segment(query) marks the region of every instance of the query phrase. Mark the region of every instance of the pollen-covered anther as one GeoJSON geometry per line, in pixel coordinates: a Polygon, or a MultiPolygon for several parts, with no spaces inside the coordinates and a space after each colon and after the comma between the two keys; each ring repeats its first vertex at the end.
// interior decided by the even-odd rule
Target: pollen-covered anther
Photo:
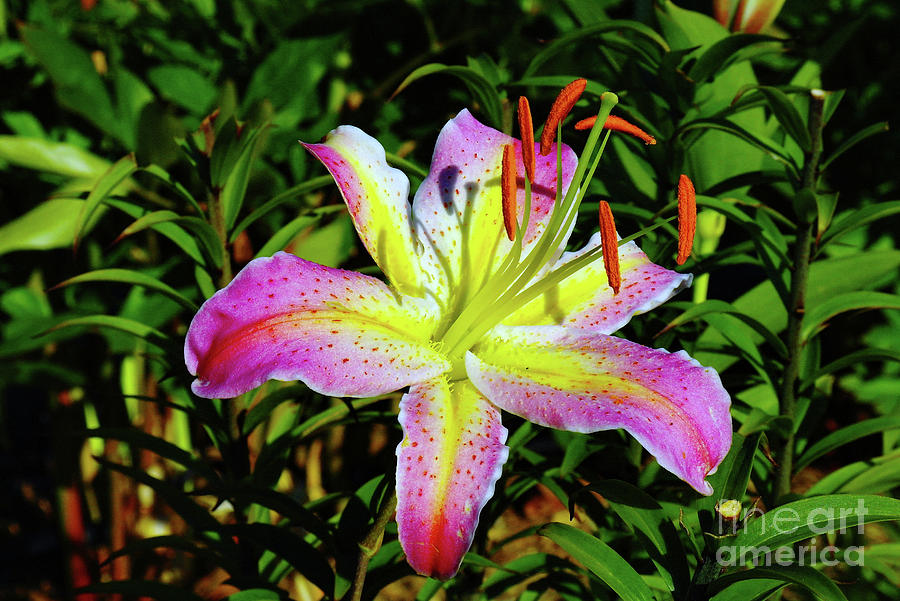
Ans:
{"type": "Polygon", "coordinates": [[[678,253],[676,261],[679,265],[683,264],[691,254],[697,221],[696,198],[694,185],[686,175],[682,174],[679,179],[677,196],[678,206],[678,253]]]}
{"type": "Polygon", "coordinates": [[[603,261],[608,281],[614,292],[614,294],[618,294],[621,284],[620,266],[618,252],[618,239],[611,209],[609,205],[606,201],[600,201],[599,206],[599,218],[603,261]]]}
{"type": "Polygon", "coordinates": [[[551,107],[548,117],[544,125],[540,140],[540,153],[543,157],[549,154],[559,125],[565,118],[580,98],[584,91],[587,83],[585,79],[576,79],[562,89],[551,107]]]}
{"type": "MultiPolygon", "coordinates": [[[[635,125],[617,116],[610,115],[606,120],[604,124],[604,129],[622,132],[633,136],[641,140],[647,145],[656,145],[656,140],[654,137],[635,125]]],[[[575,124],[575,130],[583,130],[592,129],[598,117],[594,116],[580,121],[575,124]]]]}
{"type": "Polygon", "coordinates": [[[532,117],[528,100],[525,96],[520,96],[518,103],[518,109],[517,114],[522,146],[522,156],[527,178],[532,184],[534,181],[534,175],[536,163],[534,148],[534,134],[532,117]]]}
{"type": "Polygon", "coordinates": [[[506,144],[503,148],[501,179],[502,210],[505,228],[508,237],[510,241],[515,240],[517,223],[517,208],[516,204],[517,190],[517,176],[516,159],[514,146],[510,144],[506,144]]]}

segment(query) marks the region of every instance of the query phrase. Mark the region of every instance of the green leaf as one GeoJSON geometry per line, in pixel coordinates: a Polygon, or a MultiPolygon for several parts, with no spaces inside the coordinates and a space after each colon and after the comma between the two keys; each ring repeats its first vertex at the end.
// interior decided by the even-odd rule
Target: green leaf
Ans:
{"type": "Polygon", "coordinates": [[[844,595],[834,582],[811,566],[788,565],[789,566],[758,567],[748,570],[725,575],[712,582],[710,586],[711,590],[718,591],[738,581],[757,579],[778,580],[786,583],[799,585],[805,588],[822,601],[848,601],[844,595]]]}
{"type": "Polygon", "coordinates": [[[198,306],[173,288],[158,279],[138,271],[123,269],[112,268],[97,270],[80,274],[57,284],[52,289],[60,288],[73,284],[87,282],[121,282],[146,287],[160,292],[171,298],[189,310],[196,311],[198,306]]]}
{"type": "Polygon", "coordinates": [[[59,103],[77,113],[102,130],[125,142],[109,94],[89,55],[83,48],[51,31],[43,30],[28,26],[21,26],[20,34],[27,47],[46,70],[53,82],[59,103]]]}
{"type": "Polygon", "coordinates": [[[724,583],[717,587],[718,592],[711,597],[711,601],[763,601],[770,598],[771,594],[787,585],[784,581],[771,579],[759,578],[755,578],[751,580],[745,580],[728,583],[724,583]]]}
{"type": "MultiPolygon", "coordinates": [[[[886,275],[895,273],[900,264],[900,250],[870,250],[865,252],[813,262],[810,267],[809,284],[807,295],[807,310],[811,310],[816,306],[829,298],[842,293],[867,287],[886,275]]],[[[744,294],[732,303],[735,308],[760,322],[773,332],[779,333],[787,326],[787,312],[770,281],[765,281],[744,294]]],[[[700,363],[722,371],[737,360],[731,355],[708,350],[724,344],[725,338],[720,332],[709,329],[700,336],[694,356],[700,363]]]]}
{"type": "MultiPolygon", "coordinates": [[[[142,469],[112,462],[101,457],[95,457],[96,461],[105,467],[123,474],[134,480],[151,488],[179,515],[183,518],[188,525],[197,530],[210,533],[221,532],[222,526],[207,510],[193,501],[188,494],[172,484],[155,478],[148,474],[142,469]]],[[[212,546],[228,549],[233,549],[231,538],[222,536],[222,542],[212,546]]]]}
{"type": "Polygon", "coordinates": [[[540,528],[539,534],[548,537],[581,563],[625,601],[654,601],[653,594],[642,578],[627,561],[602,541],[574,527],[560,523],[550,523],[540,528]]]}
{"type": "Polygon", "coordinates": [[[886,293],[874,291],[853,291],[834,296],[808,310],[803,317],[801,333],[801,340],[806,340],[823,329],[826,321],[841,313],[854,310],[889,309],[900,309],[900,295],[886,293]]]}
{"type": "MultiPolygon", "coordinates": [[[[253,223],[273,210],[282,205],[314,190],[333,184],[334,180],[330,174],[313,178],[303,183],[285,190],[255,209],[235,226],[231,233],[229,242],[233,243],[237,237],[253,223]]],[[[316,208],[318,212],[327,213],[333,210],[339,211],[347,209],[345,204],[316,208]]]]}
{"type": "Polygon", "coordinates": [[[270,238],[256,254],[255,258],[270,256],[276,252],[287,247],[291,240],[304,230],[319,222],[321,215],[316,213],[299,216],[288,223],[284,226],[270,238]]]}
{"type": "Polygon", "coordinates": [[[42,139],[17,136],[0,135],[0,158],[12,164],[50,173],[76,178],[94,179],[100,177],[110,166],[109,162],[80,147],[67,143],[50,141],[42,139]]]}
{"type": "Polygon", "coordinates": [[[900,213],[900,200],[881,202],[856,209],[846,213],[835,221],[819,240],[818,247],[820,251],[827,244],[850,231],[879,220],[900,213]]]}
{"type": "Polygon", "coordinates": [[[238,567],[230,563],[228,559],[213,551],[208,548],[198,545],[193,541],[183,536],[173,535],[163,535],[142,539],[132,540],[125,546],[108,555],[104,560],[102,565],[106,565],[119,557],[135,555],[152,551],[162,548],[183,551],[212,562],[228,570],[234,570],[238,567]]]}
{"type": "Polygon", "coordinates": [[[40,334],[41,335],[56,331],[64,328],[85,326],[90,327],[108,328],[128,333],[141,338],[153,338],[159,341],[165,340],[166,336],[156,329],[145,324],[125,317],[98,314],[71,318],[57,324],[40,334]]]}
{"type": "Polygon", "coordinates": [[[116,242],[124,238],[149,228],[160,230],[160,226],[167,224],[182,226],[192,231],[200,241],[215,266],[220,268],[224,258],[222,246],[217,234],[208,223],[196,217],[186,217],[169,210],[159,210],[144,215],[128,226],[117,237],[116,242]]]}
{"type": "Polygon", "coordinates": [[[226,598],[226,601],[279,601],[281,598],[278,592],[268,589],[249,589],[230,595],[226,598]]]}
{"type": "Polygon", "coordinates": [[[264,134],[270,126],[264,125],[254,129],[248,134],[245,128],[241,136],[241,144],[240,151],[234,163],[230,167],[219,195],[219,199],[224,215],[226,231],[230,231],[233,227],[243,204],[250,178],[252,167],[261,149],[260,145],[266,138],[264,134]]]}
{"type": "Polygon", "coordinates": [[[803,151],[808,151],[812,144],[809,132],[798,110],[785,93],[777,88],[769,86],[759,86],[755,89],[766,98],[768,106],[772,111],[776,119],[785,131],[798,145],[803,151]]]}
{"type": "Polygon", "coordinates": [[[859,143],[874,135],[886,132],[890,129],[888,122],[880,122],[869,126],[861,130],[843,142],[824,160],[820,166],[820,170],[825,171],[831,163],[847,151],[859,143]]]}
{"type": "Polygon", "coordinates": [[[592,484],[589,488],[601,494],[613,510],[634,532],[656,566],[668,589],[676,592],[675,597],[679,596],[679,591],[685,590],[689,582],[688,569],[685,552],[672,522],[657,501],[639,488],[619,480],[603,480],[592,484]]]}
{"type": "Polygon", "coordinates": [[[199,115],[205,114],[218,94],[215,86],[196,70],[188,66],[172,64],[165,64],[151,68],[147,71],[146,76],[149,81],[157,90],[161,97],[171,101],[194,114],[199,115]]]}
{"type": "Polygon", "coordinates": [[[735,316],[749,326],[776,350],[781,357],[787,356],[787,349],[783,341],[779,338],[762,323],[727,302],[715,299],[711,299],[698,304],[695,304],[669,322],[657,335],[658,336],[673,328],[710,314],[721,313],[735,316]]]}
{"type": "Polygon", "coordinates": [[[249,524],[231,524],[220,527],[227,536],[237,536],[244,544],[252,542],[284,559],[298,572],[323,591],[327,597],[333,597],[335,585],[335,574],[324,555],[298,535],[292,533],[286,528],[263,523],[253,523],[249,524]]]}
{"type": "Polygon", "coordinates": [[[736,547],[768,548],[772,549],[804,540],[820,534],[835,531],[846,531],[861,524],[900,519],[900,500],[874,495],[835,494],[812,497],[785,504],[747,522],[744,529],[733,539],[736,547]]]}
{"type": "MultiPolygon", "coordinates": [[[[151,228],[169,239],[185,253],[197,263],[202,264],[205,262],[203,254],[195,238],[174,222],[163,221],[151,226],[151,228]]],[[[115,200],[110,200],[106,203],[120,210],[132,217],[138,219],[148,213],[142,208],[136,205],[126,202],[115,200]]]]}
{"type": "Polygon", "coordinates": [[[748,46],[760,43],[778,41],[778,38],[766,35],[737,33],[724,38],[714,43],[703,53],[688,72],[688,77],[696,83],[700,84],[711,78],[725,66],[736,53],[748,46]]]}
{"type": "Polygon", "coordinates": [[[763,139],[740,126],[725,119],[698,119],[685,124],[679,131],[679,135],[683,135],[694,130],[715,130],[725,132],[745,141],[765,152],[768,156],[790,168],[795,175],[799,172],[792,158],[772,141],[763,139]]]}
{"type": "Polygon", "coordinates": [[[813,376],[803,383],[804,387],[811,385],[814,381],[820,377],[848,367],[855,366],[861,363],[869,361],[891,361],[900,362],[900,351],[888,349],[866,348],[846,355],[820,368],[813,376]]]}
{"type": "Polygon", "coordinates": [[[138,168],[133,154],[129,154],[115,163],[97,180],[87,198],[76,223],[73,245],[77,248],[86,226],[90,221],[98,208],[117,187],[134,173],[138,168]]]}
{"type": "MultiPolygon", "coordinates": [[[[82,211],[85,203],[81,200],[66,198],[56,198],[45,201],[27,213],[0,226],[0,255],[15,251],[26,250],[45,250],[64,247],[72,244],[75,233],[75,223],[82,211]]],[[[88,223],[86,229],[92,227],[93,223],[88,223]]]]}
{"type": "Polygon", "coordinates": [[[219,476],[209,464],[186,450],[181,448],[166,440],[146,433],[135,428],[117,428],[108,427],[104,428],[87,429],[84,433],[86,438],[100,438],[125,442],[134,447],[150,451],[178,465],[202,475],[204,479],[212,484],[220,480],[219,476]]]}
{"type": "Polygon", "coordinates": [[[402,81],[394,92],[392,96],[396,96],[412,83],[426,76],[434,74],[447,74],[458,78],[465,84],[476,101],[484,112],[490,125],[496,128],[502,127],[502,114],[500,98],[494,86],[478,72],[468,67],[456,66],[449,66],[439,63],[430,63],[417,68],[402,81]]]}
{"type": "MultiPolygon", "coordinates": [[[[610,33],[618,34],[624,30],[635,34],[663,52],[669,51],[669,47],[665,40],[654,30],[640,22],[627,20],[606,20],[602,22],[579,28],[556,39],[540,52],[534,56],[522,76],[523,80],[533,76],[542,66],[568,47],[576,45],[595,37],[610,33]]],[[[569,83],[570,79],[562,85],[569,83]]]]}

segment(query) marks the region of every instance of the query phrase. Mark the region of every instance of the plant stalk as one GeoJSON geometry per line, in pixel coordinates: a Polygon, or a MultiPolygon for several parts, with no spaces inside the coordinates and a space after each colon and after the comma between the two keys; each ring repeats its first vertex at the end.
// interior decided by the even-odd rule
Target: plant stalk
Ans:
{"type": "MultiPolygon", "coordinates": [[[[793,250],[793,270],[788,309],[787,339],[788,361],[781,384],[779,394],[781,415],[789,419],[790,428],[777,455],[779,463],[774,498],[776,503],[790,492],[793,469],[796,423],[797,386],[803,342],[801,338],[801,329],[805,308],[812,245],[814,238],[815,216],[806,214],[798,209],[798,228],[793,250]]],[[[804,153],[804,162],[799,193],[807,190],[814,195],[818,176],[818,167],[822,152],[822,132],[824,124],[824,111],[825,93],[820,90],[811,90],[810,95],[810,105],[808,125],[811,142],[809,150],[804,153]]]]}
{"type": "Polygon", "coordinates": [[[379,512],[371,529],[362,542],[359,543],[359,558],[355,575],[349,597],[350,601],[361,601],[368,565],[371,559],[380,549],[385,528],[393,515],[397,504],[396,488],[394,488],[379,512]]]}

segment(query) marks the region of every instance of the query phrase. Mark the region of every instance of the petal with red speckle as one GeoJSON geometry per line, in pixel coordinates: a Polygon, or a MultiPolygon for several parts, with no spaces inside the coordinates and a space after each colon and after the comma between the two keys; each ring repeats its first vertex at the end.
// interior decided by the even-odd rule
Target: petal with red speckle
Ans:
{"type": "MultiPolygon", "coordinates": [[[[465,303],[504,259],[512,246],[506,235],[501,200],[501,169],[503,146],[510,143],[514,146],[520,175],[516,203],[519,223],[523,222],[525,206],[524,169],[520,141],[482,124],[467,111],[463,110],[444,126],[437,139],[429,173],[417,191],[413,203],[413,211],[417,233],[424,249],[424,259],[430,263],[429,272],[442,272],[452,297],[451,304],[465,303]]],[[[545,229],[554,207],[557,184],[556,145],[549,156],[538,157],[532,191],[531,217],[523,241],[523,255],[527,255],[545,229]]],[[[571,182],[578,159],[570,147],[564,145],[561,150],[564,195],[571,182]]]]}
{"type": "MultiPolygon", "coordinates": [[[[635,315],[650,311],[692,283],[692,275],[674,272],[651,262],[633,241],[619,247],[619,259],[621,278],[620,292],[616,296],[608,284],[602,258],[598,258],[513,313],[503,322],[507,325],[559,325],[610,334],[621,328],[635,315]]],[[[596,233],[582,250],[574,253],[566,252],[545,277],[552,277],[553,271],[601,245],[600,233],[596,233]]]]}
{"type": "Polygon", "coordinates": [[[490,498],[508,455],[508,449],[504,444],[508,433],[500,421],[500,413],[466,379],[448,384],[443,377],[410,386],[410,391],[401,399],[399,419],[405,435],[397,449],[397,518],[399,539],[410,564],[418,573],[445,580],[455,575],[464,555],[469,548],[483,507],[490,498]]]}
{"type": "Polygon", "coordinates": [[[731,443],[730,399],[714,369],[702,366],[684,352],[670,353],[597,332],[556,326],[514,327],[498,326],[466,355],[466,370],[474,386],[498,407],[538,424],[576,432],[589,432],[617,428],[626,429],[655,457],[660,465],[685,481],[702,494],[712,494],[712,488],[704,478],[713,473],[727,453],[731,443]]]}
{"type": "Polygon", "coordinates": [[[360,237],[370,254],[395,287],[402,292],[421,296],[429,274],[422,272],[410,219],[409,180],[403,172],[388,165],[384,149],[378,141],[354,126],[340,126],[329,133],[322,144],[302,144],[326,166],[338,185],[360,237]]]}
{"type": "Polygon", "coordinates": [[[302,380],[314,391],[329,395],[363,397],[386,393],[435,376],[449,369],[449,364],[428,342],[437,321],[437,310],[434,302],[397,295],[380,280],[354,272],[330,268],[282,252],[250,262],[229,285],[207,300],[192,320],[185,343],[185,362],[191,374],[198,376],[191,388],[197,395],[209,398],[231,398],[254,388],[268,380],[302,380]]]}

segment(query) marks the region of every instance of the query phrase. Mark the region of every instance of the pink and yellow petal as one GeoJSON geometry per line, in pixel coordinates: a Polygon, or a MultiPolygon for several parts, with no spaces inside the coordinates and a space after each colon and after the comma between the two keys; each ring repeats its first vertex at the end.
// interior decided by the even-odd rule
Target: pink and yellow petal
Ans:
{"type": "MultiPolygon", "coordinates": [[[[500,177],[503,145],[514,144],[519,173],[517,203],[519,223],[523,222],[525,203],[524,180],[525,174],[520,142],[477,121],[467,110],[463,110],[442,129],[437,140],[429,174],[416,193],[413,206],[417,234],[434,271],[442,271],[454,298],[453,305],[464,304],[504,259],[512,245],[506,236],[501,203],[500,177]]],[[[554,206],[557,184],[556,151],[537,161],[529,225],[525,233],[523,250],[527,254],[545,228],[554,206]]],[[[567,145],[562,147],[563,192],[568,189],[577,161],[575,154],[567,145]]]]}
{"type": "Polygon", "coordinates": [[[420,574],[445,580],[455,575],[464,555],[470,547],[482,508],[491,497],[508,454],[505,444],[507,432],[500,422],[500,413],[466,380],[449,383],[441,377],[413,385],[401,401],[399,418],[405,435],[397,449],[397,518],[399,538],[411,566],[420,574]]]}
{"type": "Polygon", "coordinates": [[[671,353],[589,330],[571,329],[557,326],[513,327],[499,326],[466,355],[466,370],[473,384],[496,406],[539,424],[569,431],[588,432],[617,428],[626,429],[656,458],[659,464],[704,494],[711,494],[712,488],[704,479],[713,473],[727,453],[731,443],[730,399],[715,371],[702,366],[683,352],[671,353]]]}
{"type": "Polygon", "coordinates": [[[325,267],[283,252],[250,262],[229,285],[207,300],[192,320],[185,342],[185,362],[191,374],[198,376],[191,388],[197,395],[210,398],[231,398],[254,388],[267,380],[302,380],[312,389],[323,394],[360,397],[385,393],[440,374],[450,366],[428,341],[437,321],[437,309],[431,301],[395,295],[382,281],[354,272],[325,267]]]}
{"type": "Polygon", "coordinates": [[[387,165],[384,148],[375,139],[354,126],[340,126],[329,133],[322,144],[302,144],[324,164],[336,181],[360,236],[370,254],[395,287],[405,293],[421,295],[423,280],[410,217],[409,180],[403,172],[387,165]]]}
{"type": "MultiPolygon", "coordinates": [[[[560,325],[574,328],[587,329],[609,334],[623,327],[633,316],[651,310],[691,284],[693,275],[674,272],[652,263],[633,241],[619,247],[620,271],[622,280],[619,294],[615,295],[608,282],[602,259],[598,258],[515,312],[503,322],[507,325],[560,325]]],[[[601,238],[598,232],[581,251],[573,253],[566,252],[545,277],[552,277],[553,271],[601,245],[601,238]]]]}

